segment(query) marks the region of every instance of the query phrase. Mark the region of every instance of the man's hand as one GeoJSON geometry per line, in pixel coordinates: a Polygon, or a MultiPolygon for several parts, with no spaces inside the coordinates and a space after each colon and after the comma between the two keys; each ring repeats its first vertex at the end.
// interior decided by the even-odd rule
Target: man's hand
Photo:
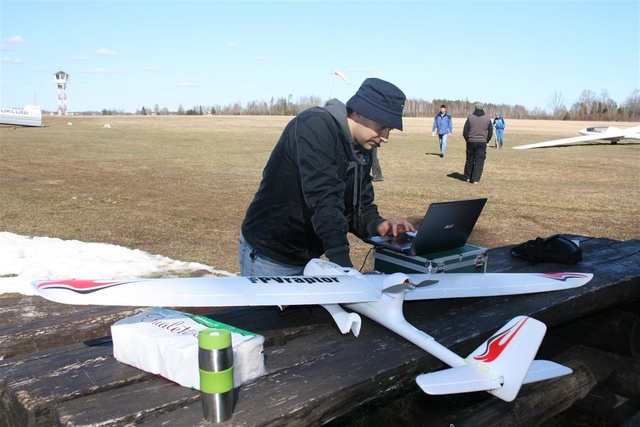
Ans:
{"type": "Polygon", "coordinates": [[[390,235],[395,236],[408,232],[412,232],[416,230],[411,223],[406,220],[402,219],[400,220],[392,218],[393,219],[387,219],[378,225],[377,229],[379,236],[390,235]]]}

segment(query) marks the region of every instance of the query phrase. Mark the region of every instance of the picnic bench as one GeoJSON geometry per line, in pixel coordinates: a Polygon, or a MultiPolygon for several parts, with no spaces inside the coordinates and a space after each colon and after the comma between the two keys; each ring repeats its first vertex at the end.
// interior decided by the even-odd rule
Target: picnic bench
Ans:
{"type": "MultiPolygon", "coordinates": [[[[577,236],[583,251],[583,261],[575,266],[548,264],[532,265],[509,254],[510,247],[490,249],[487,272],[546,272],[575,271],[595,273],[592,281],[580,288],[548,293],[499,297],[405,302],[404,311],[407,320],[434,337],[438,341],[464,357],[515,315],[532,315],[550,328],[538,355],[571,366],[573,375],[523,386],[517,400],[509,404],[482,392],[459,396],[428,396],[419,390],[414,380],[417,375],[444,367],[440,361],[364,316],[360,336],[341,335],[327,312],[319,306],[294,307],[281,312],[273,307],[185,309],[265,336],[266,375],[235,390],[236,402],[232,418],[221,426],[348,425],[361,417],[374,416],[379,421],[385,416],[406,417],[406,425],[539,425],[573,407],[628,424],[640,419],[640,335],[638,312],[640,297],[640,240],[623,241],[577,236]]],[[[110,324],[148,308],[138,307],[66,306],[32,296],[0,298],[0,426],[121,426],[137,424],[152,426],[205,426],[199,393],[114,360],[109,333],[110,324]]]]}

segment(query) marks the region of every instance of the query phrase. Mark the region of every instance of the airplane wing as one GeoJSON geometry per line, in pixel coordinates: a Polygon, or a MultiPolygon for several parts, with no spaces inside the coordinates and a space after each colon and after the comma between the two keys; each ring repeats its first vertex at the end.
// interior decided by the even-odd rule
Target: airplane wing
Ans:
{"type": "Polygon", "coordinates": [[[379,300],[381,296],[381,284],[376,287],[359,275],[344,275],[338,276],[220,277],[179,278],[115,280],[60,280],[38,281],[33,283],[34,288],[43,297],[56,302],[77,305],[155,306],[176,307],[207,307],[289,305],[328,304],[338,304],[379,300]]]}
{"type": "Polygon", "coordinates": [[[626,137],[626,133],[623,131],[619,131],[621,132],[609,133],[593,134],[547,141],[524,145],[516,146],[512,148],[521,150],[535,148],[540,148],[557,146],[568,145],[575,143],[602,140],[610,140],[613,138],[617,138],[622,139],[626,137]]]}
{"type": "Polygon", "coordinates": [[[627,128],[625,131],[625,138],[636,139],[640,139],[640,126],[635,126],[637,127],[627,128]]]}
{"type": "Polygon", "coordinates": [[[408,274],[413,282],[417,284],[416,288],[407,292],[405,300],[481,297],[500,296],[554,291],[579,287],[590,281],[594,275],[589,273],[578,273],[565,272],[561,273],[479,273],[475,274],[465,273],[447,273],[431,275],[424,274],[420,275],[408,274]],[[421,287],[420,282],[435,278],[439,282],[421,287]]]}
{"type": "Polygon", "coordinates": [[[210,307],[328,304],[345,304],[380,300],[382,293],[394,293],[396,288],[407,289],[405,300],[416,300],[497,296],[562,290],[585,285],[594,275],[587,273],[450,273],[433,275],[423,274],[358,274],[263,277],[211,277],[115,280],[53,280],[37,281],[32,284],[39,295],[56,302],[77,305],[155,306],[184,307],[210,307]],[[405,286],[405,278],[415,285],[405,286]]]}

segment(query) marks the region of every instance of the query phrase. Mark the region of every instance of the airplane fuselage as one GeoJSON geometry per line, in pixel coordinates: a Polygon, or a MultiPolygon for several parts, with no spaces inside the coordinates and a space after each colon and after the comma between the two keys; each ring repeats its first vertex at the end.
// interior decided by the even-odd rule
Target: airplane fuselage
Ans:
{"type": "Polygon", "coordinates": [[[618,136],[609,138],[603,136],[607,134],[615,132],[616,133],[623,133],[624,131],[616,127],[610,126],[592,126],[579,130],[578,133],[585,136],[592,135],[603,135],[602,140],[606,140],[612,142],[610,143],[615,144],[622,138],[618,136]]]}

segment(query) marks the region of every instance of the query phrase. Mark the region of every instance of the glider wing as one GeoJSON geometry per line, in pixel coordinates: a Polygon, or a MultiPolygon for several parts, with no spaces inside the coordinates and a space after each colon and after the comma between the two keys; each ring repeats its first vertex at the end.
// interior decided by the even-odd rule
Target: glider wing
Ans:
{"type": "Polygon", "coordinates": [[[114,280],[58,280],[34,282],[33,286],[40,295],[55,302],[70,304],[134,306],[154,306],[177,307],[294,305],[347,303],[378,300],[382,292],[360,276],[352,275],[335,276],[250,277],[214,277],[114,280]]]}
{"type": "Polygon", "coordinates": [[[600,140],[606,140],[617,137],[624,138],[624,133],[622,130],[620,133],[604,134],[606,133],[598,134],[594,134],[560,139],[547,141],[524,145],[516,146],[512,148],[522,150],[526,149],[550,147],[556,146],[569,145],[574,143],[585,142],[600,140]]]}
{"type": "Polygon", "coordinates": [[[587,273],[574,273],[566,272],[564,273],[480,273],[476,274],[464,273],[449,273],[430,275],[408,275],[417,286],[406,293],[405,300],[480,297],[499,296],[554,291],[573,288],[584,285],[592,279],[593,274],[587,273]],[[439,282],[421,287],[420,282],[436,278],[439,282]]]}

